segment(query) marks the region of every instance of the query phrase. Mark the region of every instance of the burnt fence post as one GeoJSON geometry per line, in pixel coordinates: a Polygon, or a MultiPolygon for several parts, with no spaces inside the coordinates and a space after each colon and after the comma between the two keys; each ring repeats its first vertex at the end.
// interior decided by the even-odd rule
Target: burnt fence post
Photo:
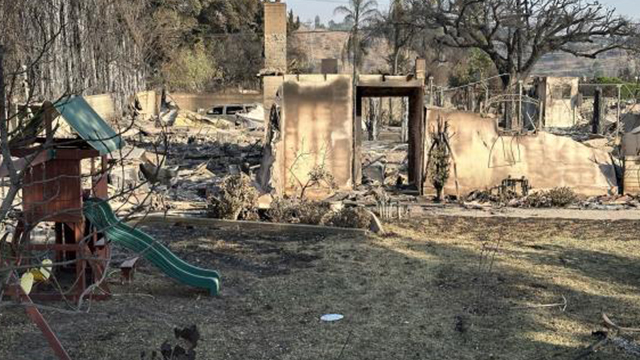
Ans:
{"type": "Polygon", "coordinates": [[[592,134],[599,134],[601,129],[600,128],[601,121],[602,121],[604,105],[603,102],[603,91],[601,87],[597,87],[595,91],[594,102],[593,112],[592,127],[592,134]]]}

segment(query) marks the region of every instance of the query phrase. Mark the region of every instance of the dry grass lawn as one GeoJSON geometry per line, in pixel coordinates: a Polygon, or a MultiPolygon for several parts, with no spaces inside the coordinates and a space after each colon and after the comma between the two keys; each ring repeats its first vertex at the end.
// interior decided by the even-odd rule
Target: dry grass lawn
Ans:
{"type": "MultiPolygon", "coordinates": [[[[640,224],[630,221],[587,221],[492,218],[435,217],[389,225],[390,236],[351,237],[238,231],[170,225],[145,229],[189,261],[219,269],[223,275],[222,295],[214,298],[163,277],[155,268],[143,263],[133,285],[112,285],[116,295],[112,300],[94,303],[89,314],[72,315],[43,311],[75,359],[140,359],[140,353],[158,349],[165,340],[174,341],[172,327],[197,324],[202,337],[197,349],[199,359],[576,359],[630,359],[639,357],[633,344],[640,341],[640,335],[620,334],[617,343],[608,343],[593,355],[581,352],[599,339],[591,333],[602,329],[601,312],[605,312],[621,326],[640,327],[640,224]],[[344,313],[344,321],[323,324],[318,318],[325,313],[344,313]],[[544,304],[562,303],[567,302],[564,312],[562,306],[538,307],[544,304]],[[619,345],[628,339],[626,351],[619,345]]],[[[38,332],[19,308],[0,308],[0,359],[49,359],[53,356],[38,332]]]]}

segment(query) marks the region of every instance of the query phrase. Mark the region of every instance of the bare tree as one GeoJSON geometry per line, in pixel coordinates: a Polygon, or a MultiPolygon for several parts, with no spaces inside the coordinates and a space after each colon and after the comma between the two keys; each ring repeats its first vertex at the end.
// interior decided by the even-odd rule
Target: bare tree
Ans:
{"type": "Polygon", "coordinates": [[[347,53],[353,66],[353,81],[355,82],[358,69],[362,64],[370,38],[366,33],[365,30],[379,15],[377,8],[378,4],[375,0],[350,0],[348,6],[339,6],[334,9],[334,14],[339,15],[344,15],[344,21],[353,24],[350,33],[346,47],[347,53]]]}
{"type": "Polygon", "coordinates": [[[410,23],[410,12],[408,0],[393,0],[388,11],[377,19],[372,29],[375,35],[380,36],[388,41],[390,48],[390,53],[387,60],[393,75],[397,75],[401,67],[407,63],[407,58],[405,52],[418,32],[418,28],[414,26],[410,23]]]}
{"type": "MultiPolygon", "coordinates": [[[[134,38],[142,33],[135,28],[135,19],[140,15],[141,7],[115,6],[105,0],[90,0],[97,8],[85,7],[86,3],[46,0],[36,3],[26,0],[0,3],[0,22],[7,25],[7,31],[0,32],[0,182],[0,231],[5,232],[5,224],[16,225],[17,212],[23,210],[23,190],[32,184],[26,175],[39,154],[47,152],[55,146],[51,138],[58,128],[53,127],[43,143],[36,138],[40,132],[45,106],[39,105],[44,101],[63,102],[70,96],[86,93],[110,93],[123,104],[129,102],[133,93],[139,89],[144,66],[140,60],[141,54],[134,38]],[[85,20],[99,17],[101,25],[109,25],[109,30],[103,27],[102,42],[92,41],[97,32],[85,20]],[[34,155],[16,156],[15,150],[28,143],[34,155]],[[126,31],[114,32],[115,24],[127,23],[126,31]],[[35,114],[29,113],[33,107],[35,114]],[[130,51],[125,59],[126,50],[130,51]]],[[[55,214],[50,214],[24,226],[24,231],[16,231],[9,244],[7,234],[0,234],[0,251],[11,247],[10,255],[0,252],[0,297],[11,276],[29,269],[36,257],[22,247],[29,233],[36,225],[55,214]],[[17,259],[25,260],[23,265],[14,265],[17,259]]],[[[135,191],[147,183],[143,182],[134,187],[117,189],[111,192],[111,198],[121,198],[125,204],[135,191]]],[[[121,150],[108,164],[103,175],[118,167],[124,166],[126,151],[121,150]]],[[[75,310],[83,308],[82,301],[104,281],[107,271],[100,279],[89,287],[80,297],[75,310]]],[[[135,118],[126,116],[132,122],[121,127],[116,136],[120,136],[133,127],[135,118]]],[[[57,139],[56,147],[77,144],[77,139],[57,139]]],[[[97,174],[92,167],[91,173],[78,175],[80,182],[92,180],[97,174]]],[[[51,263],[51,268],[67,265],[77,260],[93,260],[80,257],[74,260],[51,263]]],[[[46,198],[52,199],[58,196],[54,185],[46,198]]],[[[166,137],[162,131],[159,140],[166,146],[166,137]]],[[[62,177],[35,181],[43,183],[57,180],[62,177]]],[[[98,137],[91,141],[103,142],[111,140],[98,137]]],[[[86,236],[82,243],[89,241],[91,236],[86,236]]],[[[153,185],[148,195],[156,190],[153,185]]],[[[140,202],[147,203],[148,196],[140,202]]]]}
{"type": "Polygon", "coordinates": [[[628,20],[594,0],[436,0],[432,1],[412,0],[412,24],[424,29],[430,29],[437,32],[437,41],[446,46],[458,48],[478,48],[489,56],[501,76],[502,84],[505,89],[530,75],[536,64],[545,54],[560,51],[583,57],[595,58],[600,54],[610,50],[626,47],[631,35],[635,35],[635,29],[628,20]]]}
{"type": "MultiPolygon", "coordinates": [[[[382,37],[388,42],[390,51],[387,62],[393,75],[398,75],[402,70],[406,71],[408,63],[407,49],[408,49],[418,31],[416,27],[411,25],[409,21],[410,13],[409,4],[407,0],[393,0],[388,11],[381,16],[377,17],[371,30],[374,36],[382,37]]],[[[402,141],[407,141],[408,135],[407,131],[408,127],[408,106],[407,99],[403,98],[402,107],[402,141]]],[[[389,97],[388,102],[390,122],[394,118],[393,99],[389,97]]],[[[375,126],[374,123],[369,126],[375,126]]]]}

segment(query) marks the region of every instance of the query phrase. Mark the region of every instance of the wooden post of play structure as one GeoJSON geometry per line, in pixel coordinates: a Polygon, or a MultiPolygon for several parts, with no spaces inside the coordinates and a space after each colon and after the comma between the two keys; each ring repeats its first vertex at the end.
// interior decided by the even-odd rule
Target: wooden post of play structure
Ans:
{"type": "Polygon", "coordinates": [[[603,113],[603,92],[601,87],[597,87],[595,91],[594,104],[592,124],[592,134],[600,134],[600,125],[603,113]]]}

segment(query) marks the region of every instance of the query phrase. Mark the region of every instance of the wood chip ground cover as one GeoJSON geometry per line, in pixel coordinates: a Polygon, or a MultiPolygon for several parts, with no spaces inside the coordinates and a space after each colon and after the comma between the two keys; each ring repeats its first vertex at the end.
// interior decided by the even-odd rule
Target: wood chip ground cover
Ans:
{"type": "MultiPolygon", "coordinates": [[[[198,359],[337,359],[389,359],[572,359],[597,340],[591,333],[602,329],[601,312],[606,312],[619,326],[640,327],[640,247],[638,222],[628,221],[558,220],[499,218],[475,218],[440,216],[388,225],[391,235],[356,237],[283,234],[275,232],[251,232],[171,225],[143,228],[191,263],[218,269],[223,274],[222,295],[214,298],[168,279],[143,261],[132,285],[116,285],[119,274],[112,275],[114,297],[109,301],[92,303],[91,312],[73,315],[43,311],[74,359],[140,359],[141,352],[156,351],[165,340],[173,341],[173,328],[196,324],[202,336],[197,348],[198,359]],[[325,313],[345,314],[344,320],[324,324],[318,318],[325,313]],[[537,307],[562,302],[564,296],[568,306],[537,307]]],[[[53,359],[53,355],[40,334],[19,308],[0,308],[0,359],[53,359]]],[[[632,359],[632,355],[611,344],[586,359],[632,359]]],[[[631,341],[640,342],[640,336],[629,335],[631,341]]]]}

